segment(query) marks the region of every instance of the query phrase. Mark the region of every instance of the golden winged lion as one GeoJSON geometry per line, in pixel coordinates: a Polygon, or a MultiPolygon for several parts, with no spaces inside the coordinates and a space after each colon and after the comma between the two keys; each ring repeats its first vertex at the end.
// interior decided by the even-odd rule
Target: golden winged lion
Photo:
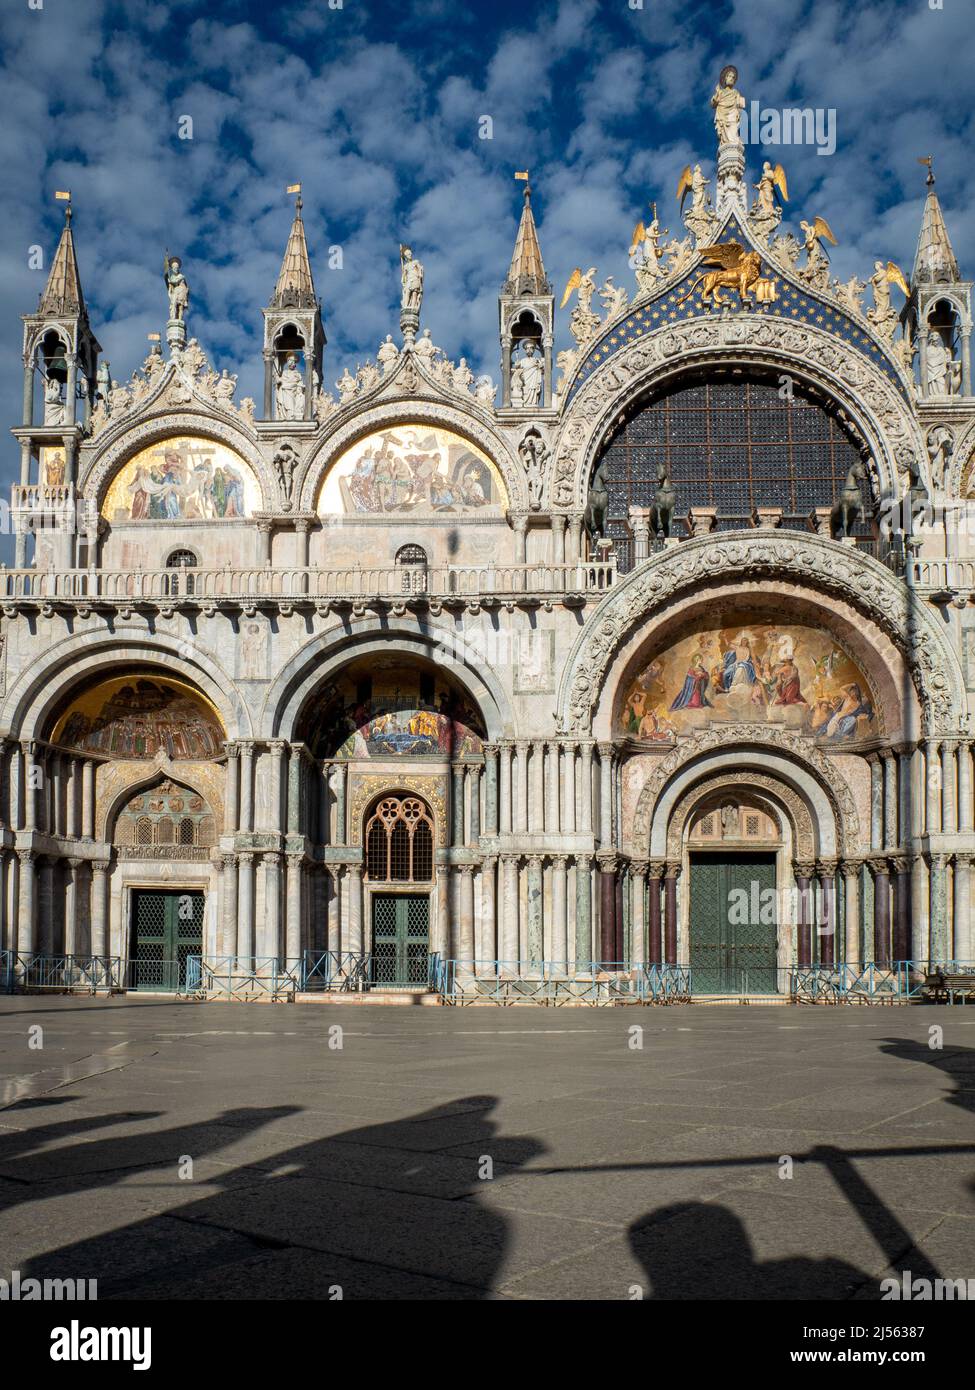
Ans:
{"type": "Polygon", "coordinates": [[[758,252],[751,250],[746,252],[743,246],[735,240],[724,243],[711,245],[700,248],[703,264],[718,267],[701,275],[684,295],[677,302],[682,303],[700,289],[702,299],[720,307],[726,302],[719,293],[723,289],[737,290],[741,306],[751,302],[751,289],[761,276],[761,258],[758,252]]]}

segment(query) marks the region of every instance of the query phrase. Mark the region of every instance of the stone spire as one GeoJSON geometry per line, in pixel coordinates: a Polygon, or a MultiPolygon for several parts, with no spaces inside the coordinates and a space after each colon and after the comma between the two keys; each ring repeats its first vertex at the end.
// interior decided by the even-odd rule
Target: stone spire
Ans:
{"type": "Polygon", "coordinates": [[[46,285],[39,302],[37,314],[56,316],[70,315],[83,319],[87,317],[77,264],[71,227],[72,210],[69,202],[65,209],[65,222],[46,285]]]}
{"type": "Polygon", "coordinates": [[[523,208],[508,276],[502,288],[502,295],[546,295],[551,293],[551,285],[545,272],[531,205],[531,190],[526,180],[523,208]]]}
{"type": "Polygon", "coordinates": [[[927,184],[928,189],[912,274],[912,283],[955,283],[961,280],[958,263],[953,251],[935,187],[935,178],[929,157],[924,160],[928,167],[927,184]]]}
{"type": "Polygon", "coordinates": [[[269,308],[296,308],[311,309],[317,307],[317,303],[301,213],[302,200],[300,193],[296,201],[294,219],[275,289],[269,308]]]}

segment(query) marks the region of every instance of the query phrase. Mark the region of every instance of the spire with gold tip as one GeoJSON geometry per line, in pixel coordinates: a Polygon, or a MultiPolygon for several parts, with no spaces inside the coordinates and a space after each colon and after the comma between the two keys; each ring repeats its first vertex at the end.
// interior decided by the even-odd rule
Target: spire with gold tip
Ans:
{"type": "Polygon", "coordinates": [[[308,309],[316,307],[317,302],[302,218],[303,203],[299,184],[290,186],[288,191],[297,193],[294,219],[274,292],[269,307],[278,308],[287,308],[291,307],[308,309]]]}
{"type": "Polygon", "coordinates": [[[543,295],[551,293],[551,285],[545,272],[531,205],[531,192],[527,171],[520,171],[514,176],[525,182],[523,207],[513,254],[507,278],[502,288],[502,294],[519,295],[543,295]]]}
{"type": "Polygon", "coordinates": [[[37,313],[55,315],[76,315],[82,318],[87,317],[77,264],[71,226],[72,212],[69,193],[57,193],[57,198],[65,203],[65,221],[45,288],[41,295],[37,313]]]}
{"type": "Polygon", "coordinates": [[[926,181],[928,189],[912,274],[912,283],[951,283],[961,280],[958,263],[955,257],[936,191],[932,156],[925,156],[918,161],[926,165],[928,170],[926,181]]]}

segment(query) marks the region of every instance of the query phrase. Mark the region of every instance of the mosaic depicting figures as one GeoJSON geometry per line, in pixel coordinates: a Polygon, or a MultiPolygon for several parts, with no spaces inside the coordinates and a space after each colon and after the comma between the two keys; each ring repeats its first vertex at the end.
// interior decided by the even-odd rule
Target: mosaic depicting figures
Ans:
{"type": "Polygon", "coordinates": [[[100,683],[77,698],[56,727],[51,741],[65,747],[125,759],[153,759],[161,750],[173,759],[210,759],[220,754],[225,735],[214,712],[193,689],[171,680],[129,676],[100,683]]]}
{"type": "Polygon", "coordinates": [[[810,627],[748,621],[747,616],[720,627],[705,628],[675,643],[657,656],[638,676],[627,693],[622,714],[622,731],[636,740],[667,743],[681,734],[728,722],[780,724],[827,743],[845,743],[879,732],[875,702],[863,673],[828,632],[810,627]]]}
{"type": "Polygon", "coordinates": [[[506,492],[493,465],[479,449],[451,431],[422,424],[404,424],[372,433],[346,450],[330,469],[321,492],[318,509],[320,514],[347,513],[369,515],[440,513],[475,513],[507,506],[506,492]]]}
{"type": "Polygon", "coordinates": [[[425,671],[405,666],[386,665],[344,675],[321,692],[306,721],[310,731],[308,741],[317,757],[360,758],[398,756],[459,756],[481,754],[486,735],[479,712],[450,684],[425,671]]]}
{"type": "Polygon", "coordinates": [[[113,480],[108,490],[102,513],[110,521],[145,521],[222,520],[246,517],[260,508],[260,493],[257,481],[246,462],[226,446],[208,439],[184,436],[170,439],[148,446],[126,463],[113,480]]]}

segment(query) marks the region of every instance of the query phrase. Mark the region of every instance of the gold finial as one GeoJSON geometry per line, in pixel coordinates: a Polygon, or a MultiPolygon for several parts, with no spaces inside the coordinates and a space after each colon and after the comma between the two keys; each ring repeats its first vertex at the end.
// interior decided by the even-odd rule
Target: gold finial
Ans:
{"type": "Polygon", "coordinates": [[[935,178],[933,172],[933,155],[918,157],[918,162],[927,167],[928,171],[926,182],[927,186],[933,186],[935,182],[935,178]]]}
{"type": "Polygon", "coordinates": [[[299,182],[287,186],[286,189],[287,194],[297,194],[296,205],[296,211],[299,215],[303,204],[301,194],[302,184],[299,182]]]}
{"type": "Polygon", "coordinates": [[[517,180],[524,181],[526,185],[524,193],[524,199],[527,204],[530,200],[530,193],[529,170],[515,171],[513,177],[517,180]]]}
{"type": "Polygon", "coordinates": [[[72,215],[71,202],[70,204],[71,196],[70,191],[55,190],[55,200],[66,202],[65,215],[66,222],[70,223],[72,215]]]}

